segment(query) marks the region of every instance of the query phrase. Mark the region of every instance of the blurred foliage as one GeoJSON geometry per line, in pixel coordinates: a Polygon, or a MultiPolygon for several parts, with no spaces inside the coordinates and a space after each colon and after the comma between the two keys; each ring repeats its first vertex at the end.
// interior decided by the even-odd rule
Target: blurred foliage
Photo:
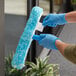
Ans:
{"type": "Polygon", "coordinates": [[[13,53],[12,53],[7,57],[5,57],[5,76],[25,76],[25,70],[24,69],[20,70],[18,70],[12,67],[11,64],[12,59],[13,55],[13,53]]]}
{"type": "Polygon", "coordinates": [[[7,57],[5,57],[5,76],[58,76],[59,75],[59,71],[58,66],[57,64],[48,64],[47,61],[48,63],[49,56],[45,57],[44,59],[38,58],[36,60],[36,64],[32,62],[28,62],[28,60],[25,65],[28,65],[30,67],[27,69],[24,68],[26,67],[22,68],[24,69],[18,70],[17,69],[12,67],[11,64],[12,59],[13,55],[13,53],[12,53],[7,57]]]}

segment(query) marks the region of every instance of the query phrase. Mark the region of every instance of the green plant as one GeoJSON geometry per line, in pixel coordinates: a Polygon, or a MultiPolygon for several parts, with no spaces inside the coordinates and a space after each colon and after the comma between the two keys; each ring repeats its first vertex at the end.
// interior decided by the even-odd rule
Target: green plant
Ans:
{"type": "Polygon", "coordinates": [[[11,64],[12,59],[13,55],[13,53],[12,53],[7,57],[5,57],[5,76],[25,76],[25,70],[24,69],[20,70],[18,70],[12,67],[11,64]]]}
{"type": "Polygon", "coordinates": [[[58,66],[58,65],[53,64],[49,64],[47,63],[49,58],[48,56],[43,59],[39,58],[36,59],[36,64],[35,64],[32,62],[26,62],[26,64],[30,66],[26,71],[26,76],[55,76],[59,75],[58,66]]]}
{"type": "Polygon", "coordinates": [[[50,69],[48,69],[50,66],[50,64],[47,64],[48,57],[47,56],[44,60],[40,59],[41,58],[36,59],[36,64],[35,64],[32,62],[27,62],[25,63],[31,67],[27,69],[26,72],[27,76],[46,76],[49,72],[50,74],[50,69]]]}
{"type": "Polygon", "coordinates": [[[26,62],[26,65],[29,65],[29,68],[27,69],[23,68],[25,69],[19,70],[18,70],[12,67],[11,64],[12,59],[13,55],[13,53],[12,53],[7,57],[5,57],[5,76],[59,76],[59,72],[58,65],[56,64],[49,64],[47,63],[49,58],[48,56],[43,59],[39,58],[36,59],[36,64],[32,62],[26,62]]]}

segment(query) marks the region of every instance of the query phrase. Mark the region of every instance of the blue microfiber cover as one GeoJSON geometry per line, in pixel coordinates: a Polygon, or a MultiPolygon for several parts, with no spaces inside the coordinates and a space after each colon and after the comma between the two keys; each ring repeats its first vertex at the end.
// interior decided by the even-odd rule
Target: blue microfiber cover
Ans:
{"type": "Polygon", "coordinates": [[[25,60],[30,46],[32,41],[32,36],[34,35],[36,26],[43,12],[43,9],[37,6],[33,7],[33,8],[31,12],[30,16],[28,20],[25,28],[24,27],[24,31],[23,34],[22,34],[17,47],[16,50],[16,52],[14,56],[13,55],[13,59],[11,63],[14,68],[21,69],[25,66],[24,63],[25,65],[25,60]]]}

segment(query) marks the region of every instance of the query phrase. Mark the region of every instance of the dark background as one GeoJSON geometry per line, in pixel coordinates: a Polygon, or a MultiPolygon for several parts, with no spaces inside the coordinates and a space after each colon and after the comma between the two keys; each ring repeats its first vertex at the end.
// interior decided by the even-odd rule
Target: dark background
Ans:
{"type": "Polygon", "coordinates": [[[4,0],[0,0],[0,76],[4,76],[4,11],[2,10],[4,10],[3,6],[4,8],[4,0]]]}

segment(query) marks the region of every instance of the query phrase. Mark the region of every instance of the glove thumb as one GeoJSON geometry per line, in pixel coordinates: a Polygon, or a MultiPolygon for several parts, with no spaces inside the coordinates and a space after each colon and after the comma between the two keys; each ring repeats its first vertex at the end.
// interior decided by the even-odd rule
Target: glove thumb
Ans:
{"type": "Polygon", "coordinates": [[[39,35],[33,35],[32,39],[39,41],[41,38],[39,35]]]}
{"type": "Polygon", "coordinates": [[[33,39],[38,41],[44,38],[45,36],[45,34],[42,34],[38,35],[33,35],[32,39],[33,39]]]}

